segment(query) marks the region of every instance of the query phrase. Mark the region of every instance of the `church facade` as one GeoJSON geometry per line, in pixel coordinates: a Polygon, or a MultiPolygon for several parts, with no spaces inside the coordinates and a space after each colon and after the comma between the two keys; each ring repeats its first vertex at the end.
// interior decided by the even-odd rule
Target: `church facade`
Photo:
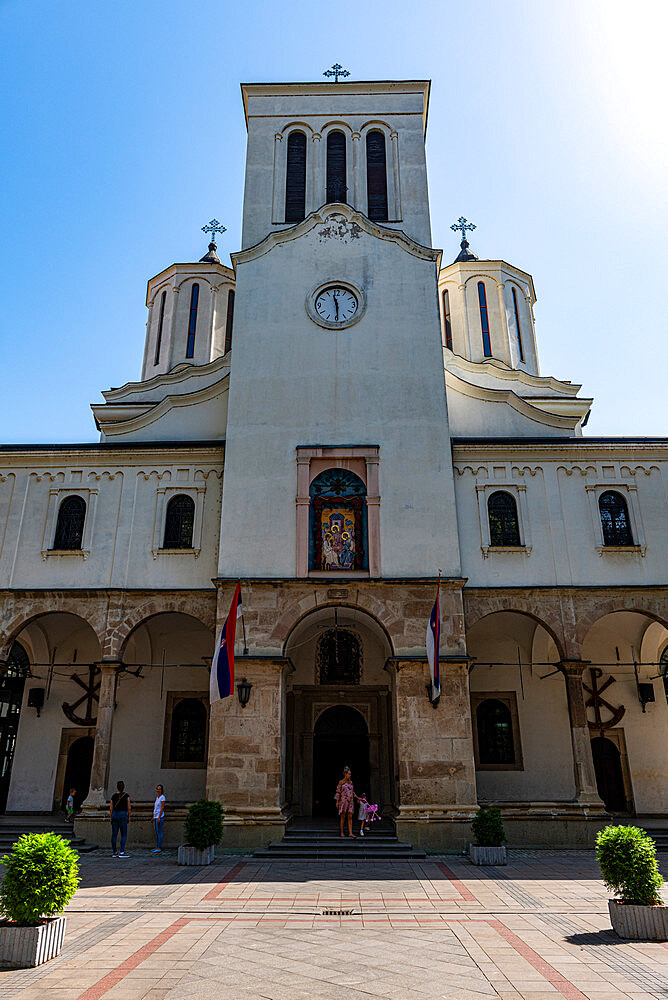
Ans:
{"type": "Polygon", "coordinates": [[[532,276],[502,259],[480,261],[470,248],[464,219],[457,258],[432,247],[425,152],[428,81],[243,85],[248,140],[241,247],[225,266],[212,243],[200,262],[172,264],[148,282],[146,343],[141,378],[105,392],[93,409],[99,444],[0,447],[0,658],[6,665],[0,690],[0,807],[10,812],[59,810],[71,786],[77,787],[77,831],[100,841],[110,793],[122,778],[135,802],[135,836],[150,836],[149,807],[157,781],[166,788],[175,842],[186,804],[205,795],[224,804],[226,847],[257,847],[281,837],[291,816],[332,816],[334,787],[344,763],[352,766],[355,783],[395,819],[399,836],[430,849],[462,847],[478,802],[501,805],[511,844],[584,845],[611,815],[668,820],[668,439],[588,438],[583,433],[592,403],[576,384],[539,373],[532,276]],[[244,686],[234,696],[209,705],[209,670],[214,644],[240,580],[246,633],[237,632],[236,681],[244,686]],[[424,639],[440,576],[442,697],[432,704],[424,639]]]}

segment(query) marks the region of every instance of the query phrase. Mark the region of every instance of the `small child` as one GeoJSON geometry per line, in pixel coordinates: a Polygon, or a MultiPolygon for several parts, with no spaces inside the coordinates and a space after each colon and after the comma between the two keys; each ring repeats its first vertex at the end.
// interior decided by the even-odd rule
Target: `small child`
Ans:
{"type": "Polygon", "coordinates": [[[71,788],[66,804],[66,818],[69,823],[74,821],[75,806],[74,805],[74,797],[76,793],[76,788],[71,788]]]}
{"type": "Polygon", "coordinates": [[[359,803],[358,819],[360,820],[360,836],[364,837],[365,824],[368,830],[368,824],[366,824],[368,803],[365,792],[363,792],[358,799],[359,803]]]}

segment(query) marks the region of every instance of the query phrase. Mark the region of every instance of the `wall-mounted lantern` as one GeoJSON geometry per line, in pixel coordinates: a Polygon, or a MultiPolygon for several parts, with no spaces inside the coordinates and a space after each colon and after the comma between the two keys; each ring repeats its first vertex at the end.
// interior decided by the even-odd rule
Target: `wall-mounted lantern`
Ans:
{"type": "Polygon", "coordinates": [[[244,677],[241,682],[237,684],[238,697],[241,707],[245,708],[249,701],[250,697],[251,689],[253,685],[244,677]]]}

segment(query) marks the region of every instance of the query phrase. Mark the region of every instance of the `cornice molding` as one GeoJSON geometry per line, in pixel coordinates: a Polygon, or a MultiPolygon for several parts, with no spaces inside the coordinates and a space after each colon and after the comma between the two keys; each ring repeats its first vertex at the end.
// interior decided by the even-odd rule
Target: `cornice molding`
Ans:
{"type": "Polygon", "coordinates": [[[574,430],[583,414],[578,413],[568,417],[549,413],[542,409],[532,405],[509,389],[493,389],[476,385],[458,376],[453,372],[446,370],[446,385],[449,390],[465,396],[498,404],[504,403],[522,415],[535,422],[545,426],[574,430]]]}

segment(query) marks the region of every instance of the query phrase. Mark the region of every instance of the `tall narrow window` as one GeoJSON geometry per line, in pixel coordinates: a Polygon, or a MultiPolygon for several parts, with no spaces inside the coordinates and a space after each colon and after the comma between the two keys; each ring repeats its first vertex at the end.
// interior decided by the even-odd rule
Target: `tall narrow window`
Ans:
{"type": "Polygon", "coordinates": [[[449,300],[449,294],[448,290],[444,290],[442,294],[444,324],[445,336],[445,346],[452,351],[452,335],[451,318],[449,300]]]}
{"type": "Polygon", "coordinates": [[[367,173],[368,218],[377,221],[388,221],[388,205],[385,136],[380,130],[371,130],[366,137],[367,173]]]}
{"type": "Polygon", "coordinates": [[[609,490],[601,494],[599,498],[599,506],[604,542],[604,546],[633,546],[633,541],[626,501],[622,495],[615,491],[609,490]]]}
{"type": "Polygon", "coordinates": [[[224,353],[227,354],[231,349],[232,343],[233,323],[234,311],[235,293],[233,289],[228,292],[227,306],[226,327],[224,353]]]}
{"type": "Polygon", "coordinates": [[[186,494],[179,494],[171,498],[167,506],[163,547],[167,549],[185,549],[192,548],[195,506],[193,499],[186,494]]]}
{"type": "Polygon", "coordinates": [[[487,768],[494,769],[516,769],[518,763],[515,745],[513,719],[510,707],[506,701],[492,697],[481,701],[476,708],[476,727],[478,758],[478,766],[483,769],[487,768]]]}
{"type": "Polygon", "coordinates": [[[512,293],[517,342],[520,362],[524,362],[524,355],[521,330],[517,294],[515,289],[513,286],[512,293]]]}
{"type": "Polygon", "coordinates": [[[347,204],[346,167],[346,137],[342,131],[331,131],[327,137],[327,162],[326,185],[327,203],[338,202],[347,204]]]}
{"type": "Polygon", "coordinates": [[[306,135],[300,131],[293,131],[288,135],[287,150],[285,222],[298,222],[304,219],[305,215],[306,165],[306,135]]]}
{"type": "Polygon", "coordinates": [[[489,327],[488,313],[485,284],[482,281],[478,283],[478,292],[480,312],[483,347],[484,357],[492,357],[489,327]]]}
{"type": "Polygon", "coordinates": [[[154,362],[154,365],[158,365],[160,357],[161,344],[164,320],[164,316],[166,300],[166,291],[163,291],[161,296],[159,316],[154,362]]]}
{"type": "Polygon", "coordinates": [[[207,710],[205,704],[198,698],[190,698],[186,697],[179,701],[173,708],[170,728],[169,751],[169,759],[171,763],[195,763],[204,761],[205,757],[207,728],[207,710]]]}
{"type": "Polygon", "coordinates": [[[199,286],[196,282],[192,287],[191,294],[188,331],[186,353],[186,358],[192,358],[194,355],[195,340],[197,317],[199,290],[199,286]]]}
{"type": "Polygon", "coordinates": [[[80,550],[82,546],[86,509],[86,504],[82,497],[76,495],[72,495],[65,498],[60,505],[58,515],[54,542],[53,546],[54,550],[80,550]]]}
{"type": "Polygon", "coordinates": [[[521,545],[516,501],[512,495],[505,491],[496,491],[488,498],[488,511],[490,534],[490,544],[494,547],[515,547],[521,545]]]}

